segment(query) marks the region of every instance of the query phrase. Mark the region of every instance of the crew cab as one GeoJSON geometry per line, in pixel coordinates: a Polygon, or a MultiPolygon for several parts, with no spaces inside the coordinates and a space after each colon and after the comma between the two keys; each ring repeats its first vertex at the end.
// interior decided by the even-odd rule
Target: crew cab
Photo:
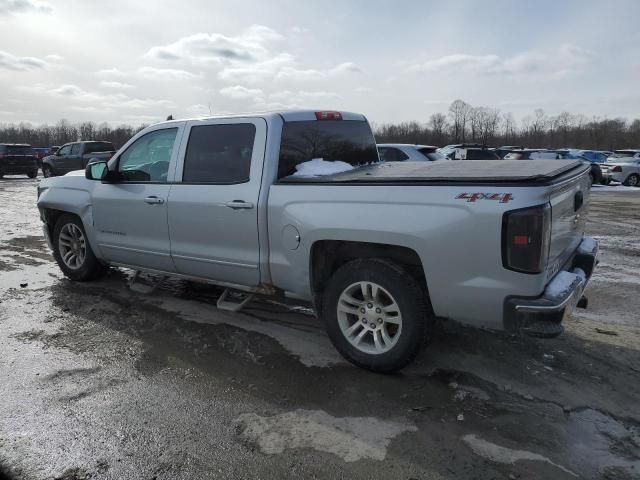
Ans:
{"type": "Polygon", "coordinates": [[[37,158],[34,153],[31,146],[26,144],[6,144],[0,144],[0,178],[7,174],[11,175],[24,174],[31,178],[36,178],[38,171],[38,163],[37,158]]]}
{"type": "Polygon", "coordinates": [[[75,170],[84,169],[90,161],[102,159],[109,159],[115,152],[115,148],[111,142],[101,141],[84,141],[78,142],[68,143],[62,146],[53,154],[42,159],[42,166],[43,176],[48,177],[62,175],[75,170]]]}
{"type": "MultiPolygon", "coordinates": [[[[598,244],[583,234],[590,192],[588,164],[569,161],[380,162],[371,128],[363,115],[345,112],[287,111],[272,113],[168,121],[151,126],[138,133],[109,160],[92,163],[83,171],[41,181],[37,198],[45,236],[63,273],[72,280],[85,281],[100,277],[110,265],[215,284],[252,294],[283,295],[312,303],[340,354],[355,364],[376,371],[394,371],[414,360],[424,342],[432,337],[435,317],[449,318],[474,326],[552,337],[563,332],[562,321],[578,303],[595,266],[598,244]]],[[[229,309],[229,290],[225,291],[218,304],[229,309]]]]}

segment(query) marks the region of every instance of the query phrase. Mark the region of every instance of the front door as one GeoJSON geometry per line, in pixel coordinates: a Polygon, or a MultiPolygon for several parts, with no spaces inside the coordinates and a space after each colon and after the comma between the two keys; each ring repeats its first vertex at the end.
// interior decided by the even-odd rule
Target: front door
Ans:
{"type": "Polygon", "coordinates": [[[164,125],[137,138],[117,157],[109,162],[110,175],[109,182],[96,183],[93,194],[93,212],[94,226],[99,247],[106,259],[112,262],[169,272],[175,271],[175,267],[171,259],[169,236],[167,221],[167,207],[183,124],[174,124],[169,128],[164,125]]]}
{"type": "Polygon", "coordinates": [[[178,272],[193,276],[255,287],[259,282],[258,204],[266,137],[266,122],[262,119],[195,120],[188,123],[180,157],[185,162],[179,162],[176,171],[176,180],[169,195],[168,214],[172,256],[178,272]]]}

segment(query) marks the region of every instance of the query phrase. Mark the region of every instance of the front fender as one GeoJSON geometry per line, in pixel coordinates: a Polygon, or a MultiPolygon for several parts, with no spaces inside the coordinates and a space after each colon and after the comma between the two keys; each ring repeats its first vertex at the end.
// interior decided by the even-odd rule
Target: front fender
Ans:
{"type": "Polygon", "coordinates": [[[48,209],[74,214],[78,216],[83,223],[88,240],[95,255],[99,258],[103,258],[102,252],[100,251],[93,226],[92,205],[92,197],[93,183],[81,176],[62,176],[43,180],[40,185],[40,196],[38,199],[37,205],[41,212],[48,209]]]}

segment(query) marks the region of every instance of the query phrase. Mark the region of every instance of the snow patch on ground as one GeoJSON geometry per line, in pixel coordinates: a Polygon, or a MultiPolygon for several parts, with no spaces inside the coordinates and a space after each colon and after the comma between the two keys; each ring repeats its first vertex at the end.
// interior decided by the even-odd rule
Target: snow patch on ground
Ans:
{"type": "Polygon", "coordinates": [[[636,187],[625,186],[620,184],[616,185],[603,185],[593,184],[592,187],[592,192],[613,192],[636,193],[640,193],[640,188],[636,187]]]}
{"type": "Polygon", "coordinates": [[[296,172],[291,176],[309,177],[324,176],[353,170],[354,166],[342,161],[327,161],[321,158],[316,158],[309,161],[301,163],[296,166],[296,172]]]}
{"type": "Polygon", "coordinates": [[[242,436],[246,439],[257,444],[264,454],[282,454],[286,449],[305,448],[312,448],[319,451],[335,454],[346,462],[353,462],[363,459],[371,459],[381,461],[385,459],[388,445],[393,438],[405,432],[418,431],[415,426],[396,422],[379,420],[371,417],[352,417],[336,418],[323,411],[298,410],[269,417],[265,417],[252,413],[243,414],[236,421],[243,427],[242,436]]]}
{"type": "Polygon", "coordinates": [[[476,454],[490,461],[497,463],[510,464],[514,464],[518,461],[525,460],[546,462],[560,469],[565,472],[577,477],[578,475],[566,468],[560,465],[555,463],[546,457],[532,452],[521,450],[516,450],[500,446],[479,438],[476,434],[469,434],[462,437],[463,442],[476,454]]]}

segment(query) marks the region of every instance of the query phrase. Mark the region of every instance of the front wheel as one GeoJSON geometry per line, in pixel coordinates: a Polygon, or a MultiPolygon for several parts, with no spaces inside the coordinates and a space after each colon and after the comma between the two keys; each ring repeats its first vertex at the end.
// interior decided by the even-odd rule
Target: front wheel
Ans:
{"type": "Polygon", "coordinates": [[[42,169],[43,175],[45,178],[49,178],[53,176],[53,172],[51,167],[48,165],[43,165],[42,169]]]}
{"type": "Polygon", "coordinates": [[[87,239],[83,225],[79,218],[73,215],[68,214],[64,214],[57,220],[53,233],[54,257],[60,268],[65,275],[72,280],[79,281],[86,281],[95,279],[105,274],[106,268],[95,256],[87,239]]]}
{"type": "Polygon", "coordinates": [[[401,266],[385,259],[356,259],[342,266],[333,274],[323,295],[323,316],[329,336],[337,350],[348,360],[358,366],[377,372],[391,372],[402,368],[414,360],[423,344],[432,336],[433,318],[428,309],[425,291],[417,281],[401,266]]]}
{"type": "Polygon", "coordinates": [[[640,176],[637,174],[632,174],[627,177],[627,178],[623,183],[623,185],[636,187],[640,186],[640,176]]]}

